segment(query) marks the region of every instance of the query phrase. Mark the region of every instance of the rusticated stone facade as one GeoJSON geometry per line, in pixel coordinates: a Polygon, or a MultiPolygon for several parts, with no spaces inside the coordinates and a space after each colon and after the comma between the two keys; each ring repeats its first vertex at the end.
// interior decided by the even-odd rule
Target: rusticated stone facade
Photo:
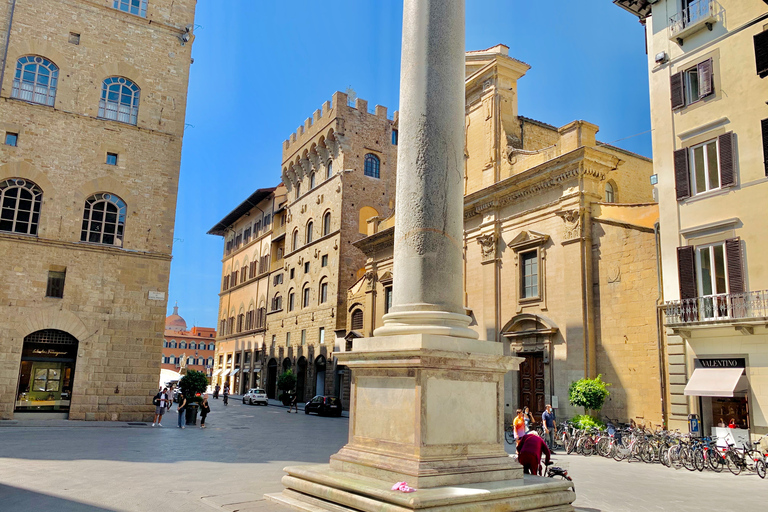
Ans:
{"type": "Polygon", "coordinates": [[[20,0],[0,3],[0,27],[3,44],[8,43],[7,59],[2,63],[0,135],[7,144],[0,146],[0,192],[6,200],[0,234],[0,419],[14,418],[14,411],[68,411],[70,419],[131,421],[151,419],[159,379],[191,50],[195,0],[149,0],[146,10],[134,14],[116,9],[112,0],[20,0]],[[34,197],[40,215],[27,222],[26,203],[17,197],[34,197]]]}

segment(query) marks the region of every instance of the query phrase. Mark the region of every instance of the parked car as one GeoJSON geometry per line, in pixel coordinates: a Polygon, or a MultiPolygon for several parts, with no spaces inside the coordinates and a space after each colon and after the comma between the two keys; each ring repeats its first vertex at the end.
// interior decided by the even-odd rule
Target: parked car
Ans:
{"type": "Polygon", "coordinates": [[[244,404],[254,405],[255,404],[264,405],[268,405],[267,396],[265,390],[258,388],[252,388],[244,395],[242,399],[244,404]]]}
{"type": "Polygon", "coordinates": [[[305,404],[305,414],[309,414],[311,412],[316,412],[319,416],[327,415],[340,417],[342,413],[342,407],[340,399],[334,396],[324,395],[317,395],[305,404]]]}

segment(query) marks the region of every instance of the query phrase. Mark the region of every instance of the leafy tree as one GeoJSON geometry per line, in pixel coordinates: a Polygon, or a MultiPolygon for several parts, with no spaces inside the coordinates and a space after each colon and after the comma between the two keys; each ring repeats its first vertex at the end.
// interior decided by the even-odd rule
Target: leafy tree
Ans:
{"type": "Polygon", "coordinates": [[[188,370],[186,375],[182,377],[179,383],[179,387],[183,395],[187,398],[188,402],[193,401],[202,401],[197,396],[198,393],[202,394],[206,391],[208,384],[208,380],[204,372],[192,370],[188,370]]]}
{"type": "Polygon", "coordinates": [[[277,387],[282,391],[289,392],[294,390],[296,386],[297,379],[294,373],[291,369],[288,369],[279,376],[277,383],[277,387]]]}
{"type": "Polygon", "coordinates": [[[569,400],[571,405],[584,407],[586,412],[593,411],[596,413],[600,411],[606,399],[610,394],[607,388],[611,384],[603,382],[601,374],[593,379],[582,379],[572,382],[569,387],[569,400]]]}

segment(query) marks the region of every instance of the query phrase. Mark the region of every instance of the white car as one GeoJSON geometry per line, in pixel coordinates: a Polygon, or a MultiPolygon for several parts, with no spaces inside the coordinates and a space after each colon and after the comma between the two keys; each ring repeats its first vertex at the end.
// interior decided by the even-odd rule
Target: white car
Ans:
{"type": "Polygon", "coordinates": [[[254,405],[255,404],[264,405],[268,405],[267,396],[265,390],[257,388],[252,388],[244,395],[242,399],[244,404],[254,405]]]}

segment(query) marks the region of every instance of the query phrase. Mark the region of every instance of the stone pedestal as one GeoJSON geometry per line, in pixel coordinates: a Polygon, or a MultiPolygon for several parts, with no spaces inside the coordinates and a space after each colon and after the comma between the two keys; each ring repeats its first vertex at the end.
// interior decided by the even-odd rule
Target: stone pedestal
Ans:
{"type": "Polygon", "coordinates": [[[503,380],[505,374],[519,365],[520,358],[504,356],[500,343],[432,334],[405,334],[356,340],[356,351],[336,354],[338,361],[352,369],[349,441],[331,460],[329,465],[288,467],[283,481],[286,491],[266,498],[299,510],[364,510],[368,511],[449,510],[572,511],[570,504],[575,498],[569,482],[522,475],[522,467],[504,451],[503,380]],[[408,494],[391,490],[392,484],[403,480],[418,491],[408,494]]]}

